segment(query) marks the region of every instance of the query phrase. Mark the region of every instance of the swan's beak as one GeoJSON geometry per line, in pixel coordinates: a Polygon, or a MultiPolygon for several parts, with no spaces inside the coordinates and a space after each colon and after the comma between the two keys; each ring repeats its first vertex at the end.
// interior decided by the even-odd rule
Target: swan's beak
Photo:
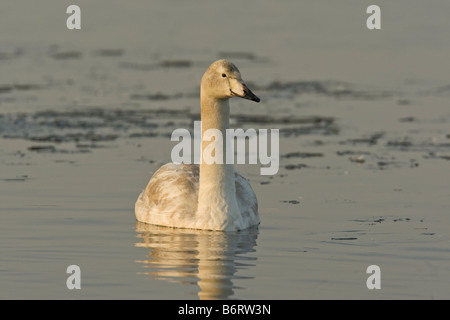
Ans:
{"type": "Polygon", "coordinates": [[[260,102],[260,99],[242,82],[236,79],[230,79],[230,90],[233,96],[241,97],[242,98],[257,102],[260,102]]]}

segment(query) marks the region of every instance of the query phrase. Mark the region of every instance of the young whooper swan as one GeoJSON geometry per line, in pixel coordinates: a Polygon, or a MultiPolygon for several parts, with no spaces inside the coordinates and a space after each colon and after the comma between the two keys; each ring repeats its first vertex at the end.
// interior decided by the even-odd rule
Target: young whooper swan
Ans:
{"type": "MultiPolygon", "coordinates": [[[[230,231],[242,230],[259,224],[258,206],[256,196],[248,180],[236,171],[233,164],[227,164],[225,160],[225,142],[214,149],[223,159],[222,164],[203,161],[203,156],[200,165],[190,164],[179,164],[169,163],[162,166],[154,173],[145,189],[139,196],[135,205],[136,220],[150,224],[181,228],[230,231]]],[[[257,102],[261,101],[244,83],[237,67],[226,60],[218,60],[211,64],[202,77],[201,88],[202,153],[211,144],[215,143],[215,139],[205,139],[204,134],[208,129],[217,129],[222,133],[222,137],[226,137],[226,131],[229,127],[230,98],[239,97],[257,102]]]]}

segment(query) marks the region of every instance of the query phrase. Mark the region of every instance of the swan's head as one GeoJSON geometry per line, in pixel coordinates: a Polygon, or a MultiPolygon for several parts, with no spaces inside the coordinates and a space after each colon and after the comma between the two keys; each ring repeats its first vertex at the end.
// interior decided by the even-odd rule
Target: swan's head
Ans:
{"type": "Polygon", "coordinates": [[[234,97],[239,97],[257,102],[261,101],[245,84],[237,67],[227,60],[217,60],[211,64],[203,76],[201,84],[201,88],[202,94],[218,99],[226,99],[234,97]]]}

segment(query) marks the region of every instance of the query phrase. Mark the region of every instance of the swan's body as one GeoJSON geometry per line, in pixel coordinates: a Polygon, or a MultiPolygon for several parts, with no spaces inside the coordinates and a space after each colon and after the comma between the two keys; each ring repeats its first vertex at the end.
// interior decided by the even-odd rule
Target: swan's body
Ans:
{"type": "MultiPolygon", "coordinates": [[[[136,203],[135,210],[137,220],[151,224],[174,227],[213,230],[242,230],[259,224],[257,199],[249,182],[234,170],[234,164],[225,164],[225,151],[215,149],[223,159],[222,164],[208,164],[202,160],[200,165],[192,165],[168,163],[157,170],[150,180],[146,188],[140,195],[136,203]]],[[[218,60],[212,64],[204,74],[201,85],[202,152],[211,144],[216,142],[203,139],[203,134],[209,129],[218,129],[224,138],[229,127],[229,98],[236,96],[259,102],[259,98],[254,95],[243,82],[238,69],[232,64],[225,60],[218,60]]]]}

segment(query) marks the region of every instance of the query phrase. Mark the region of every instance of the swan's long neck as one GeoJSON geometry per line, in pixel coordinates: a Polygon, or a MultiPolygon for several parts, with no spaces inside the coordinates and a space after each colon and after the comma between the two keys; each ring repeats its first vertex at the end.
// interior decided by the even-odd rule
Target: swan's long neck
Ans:
{"type": "Polygon", "coordinates": [[[211,224],[208,228],[222,230],[232,230],[239,229],[242,222],[242,217],[240,213],[236,198],[236,193],[234,169],[234,164],[226,164],[225,158],[226,142],[226,131],[229,127],[229,114],[230,112],[229,99],[217,99],[206,96],[202,94],[201,99],[202,141],[202,160],[200,166],[199,197],[197,216],[197,220],[201,223],[211,224]],[[214,129],[222,134],[222,146],[213,138],[209,139],[205,139],[205,133],[210,133],[215,131],[208,129],[214,129]],[[221,158],[222,164],[207,162],[204,157],[209,154],[221,158]],[[215,150],[213,155],[210,150],[215,150]]]}

